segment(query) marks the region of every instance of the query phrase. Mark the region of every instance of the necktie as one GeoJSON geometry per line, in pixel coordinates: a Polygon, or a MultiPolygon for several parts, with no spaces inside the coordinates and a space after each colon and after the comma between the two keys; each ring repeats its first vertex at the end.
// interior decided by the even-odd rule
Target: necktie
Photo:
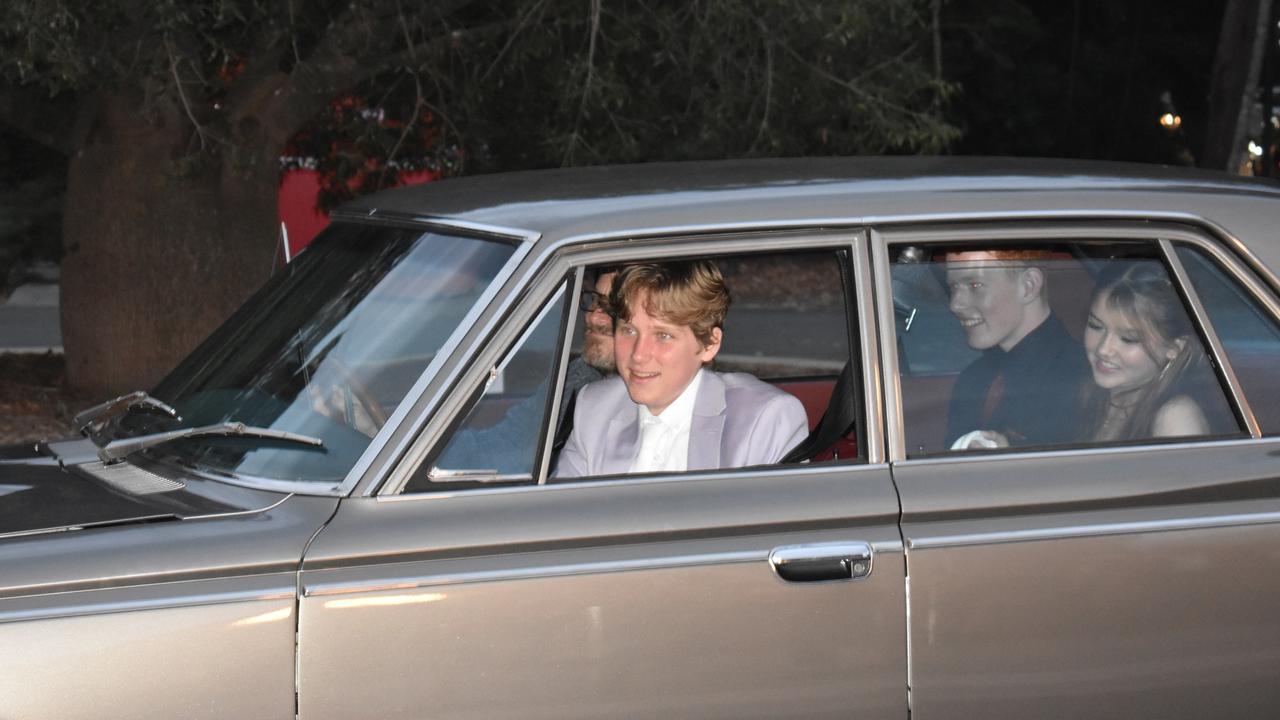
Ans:
{"type": "Polygon", "coordinates": [[[981,421],[981,429],[992,429],[991,422],[1003,398],[1004,386],[1004,380],[1003,371],[999,371],[989,386],[982,408],[981,421]]]}

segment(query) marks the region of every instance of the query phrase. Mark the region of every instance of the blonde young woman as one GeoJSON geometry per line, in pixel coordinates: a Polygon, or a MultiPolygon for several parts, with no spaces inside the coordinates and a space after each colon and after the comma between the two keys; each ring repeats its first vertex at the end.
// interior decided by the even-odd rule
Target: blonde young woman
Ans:
{"type": "Polygon", "coordinates": [[[1083,438],[1101,441],[1199,435],[1209,433],[1209,422],[1198,398],[1210,379],[1201,344],[1164,269],[1157,263],[1123,264],[1104,271],[1094,292],[1084,336],[1084,348],[1094,382],[1086,391],[1083,438]]]}

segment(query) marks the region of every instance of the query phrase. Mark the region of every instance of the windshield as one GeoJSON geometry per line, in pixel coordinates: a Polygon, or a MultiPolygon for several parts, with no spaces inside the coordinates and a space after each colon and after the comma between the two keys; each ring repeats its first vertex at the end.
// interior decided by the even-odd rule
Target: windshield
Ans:
{"type": "Polygon", "coordinates": [[[395,227],[339,223],[330,227],[158,385],[152,395],[172,405],[181,416],[180,422],[156,413],[127,413],[105,429],[98,442],[229,421],[321,439],[321,448],[262,437],[190,437],[147,449],[146,454],[166,458],[204,470],[282,480],[333,484],[343,479],[375,435],[515,251],[510,244],[395,227]]]}

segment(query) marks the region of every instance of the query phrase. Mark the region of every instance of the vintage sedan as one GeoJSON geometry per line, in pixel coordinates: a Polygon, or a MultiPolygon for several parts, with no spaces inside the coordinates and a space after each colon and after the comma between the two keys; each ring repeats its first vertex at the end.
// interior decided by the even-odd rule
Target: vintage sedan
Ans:
{"type": "Polygon", "coordinates": [[[1280,185],[1168,168],[1032,160],[834,159],[604,167],[459,179],[374,195],[336,212],[332,226],[153,389],[105,403],[79,418],[83,437],[0,450],[0,718],[357,718],[782,717],[943,718],[1276,716],[1280,704],[1280,185]],[[589,297],[600,274],[631,262],[713,259],[734,295],[715,369],[752,374],[802,401],[812,435],[775,465],[566,479],[555,474],[558,448],[571,427],[589,297]],[[975,395],[975,373],[1031,347],[1024,339],[983,339],[1004,320],[988,295],[1002,282],[1055,334],[1063,361],[987,377],[975,395]],[[1121,306],[1119,277],[1144,277],[1166,300],[1121,306]],[[974,256],[1004,264],[991,276],[959,272],[974,256]],[[1170,402],[1138,404],[1152,382],[1170,402]]]}

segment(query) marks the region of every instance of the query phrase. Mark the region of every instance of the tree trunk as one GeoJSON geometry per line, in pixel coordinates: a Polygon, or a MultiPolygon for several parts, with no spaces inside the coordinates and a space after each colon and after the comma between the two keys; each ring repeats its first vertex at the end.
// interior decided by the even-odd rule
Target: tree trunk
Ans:
{"type": "Polygon", "coordinates": [[[1250,131],[1249,122],[1259,79],[1262,56],[1268,35],[1271,0],[1228,0],[1224,11],[1210,87],[1210,112],[1200,166],[1237,172],[1250,131]]]}
{"type": "Polygon", "coordinates": [[[169,369],[236,308],[270,273],[276,239],[277,150],[264,140],[242,147],[236,158],[190,153],[199,143],[188,124],[162,124],[138,111],[141,103],[132,98],[107,95],[97,101],[90,132],[70,162],[64,221],[65,255],[62,264],[62,323],[68,383],[76,388],[105,396],[153,386],[169,369]],[[198,157],[200,166],[182,169],[190,157],[198,157]]]}

